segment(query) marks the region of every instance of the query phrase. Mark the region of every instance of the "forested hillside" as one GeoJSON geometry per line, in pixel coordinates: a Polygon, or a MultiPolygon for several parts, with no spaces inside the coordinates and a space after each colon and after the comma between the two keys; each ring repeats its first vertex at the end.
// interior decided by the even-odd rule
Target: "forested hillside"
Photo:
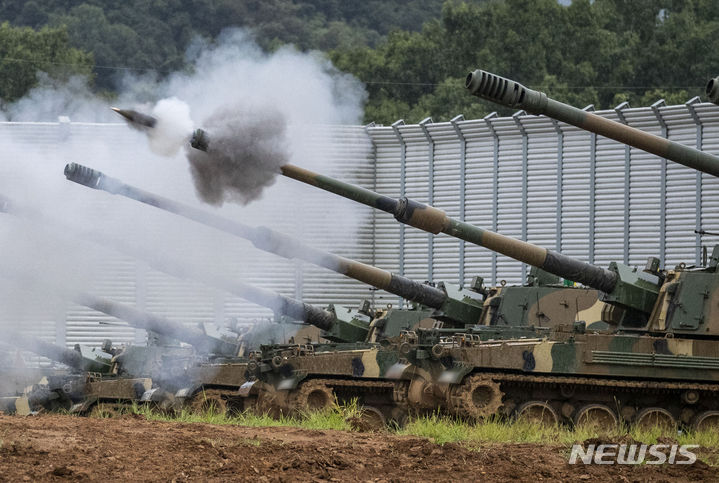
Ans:
{"type": "Polygon", "coordinates": [[[397,32],[376,48],[361,48],[333,51],[330,56],[338,67],[353,73],[366,83],[370,95],[365,119],[387,122],[401,118],[415,122],[429,115],[436,120],[447,120],[460,112],[470,119],[491,112],[496,106],[482,103],[468,97],[461,87],[468,70],[481,68],[546,91],[553,97],[580,107],[592,104],[597,108],[609,108],[627,100],[634,106],[647,105],[663,97],[669,103],[683,103],[692,96],[701,94],[708,79],[719,74],[719,10],[714,0],[679,1],[675,0],[575,0],[567,7],[554,0],[508,0],[488,2],[480,5],[446,1],[440,18],[426,23],[421,33],[397,32]]]}
{"type": "Polygon", "coordinates": [[[442,0],[365,0],[358,2],[338,0],[124,0],[118,3],[101,0],[0,0],[0,21],[6,21],[15,26],[25,26],[37,29],[44,27],[66,27],[71,46],[91,52],[95,61],[95,85],[101,89],[115,89],[116,72],[125,68],[138,70],[155,69],[162,73],[183,68],[187,46],[197,36],[212,40],[227,27],[244,27],[252,30],[261,46],[269,50],[284,44],[295,44],[300,50],[316,49],[325,51],[337,48],[352,48],[375,45],[393,29],[419,30],[424,22],[440,16],[442,0]]]}
{"type": "Polygon", "coordinates": [[[37,82],[36,70],[61,79],[75,73],[87,74],[92,67],[92,88],[111,94],[117,87],[118,74],[125,71],[154,72],[160,77],[186,68],[186,50],[195,38],[214,39],[226,28],[236,26],[250,29],[263,49],[272,50],[284,44],[294,44],[299,50],[324,50],[339,69],[352,73],[365,83],[369,96],[364,119],[386,124],[400,118],[412,123],[429,116],[442,121],[462,112],[467,118],[483,115],[495,108],[472,99],[462,89],[464,76],[471,69],[480,67],[547,91],[551,96],[581,107],[590,103],[602,109],[627,100],[633,105],[643,105],[664,97],[668,103],[682,102],[700,93],[707,78],[719,74],[719,51],[714,47],[719,37],[719,11],[714,0],[574,0],[569,4],[555,0],[366,0],[358,3],[341,0],[126,0],[118,3],[99,0],[0,0],[0,20],[6,22],[0,30],[0,99],[10,103],[37,82]]]}

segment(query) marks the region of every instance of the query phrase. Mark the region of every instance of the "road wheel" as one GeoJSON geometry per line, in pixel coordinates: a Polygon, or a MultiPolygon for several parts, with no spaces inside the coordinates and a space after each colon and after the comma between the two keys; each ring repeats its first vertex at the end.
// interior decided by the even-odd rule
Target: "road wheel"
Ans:
{"type": "Polygon", "coordinates": [[[258,393],[256,401],[253,409],[255,413],[261,416],[267,415],[273,418],[279,418],[283,413],[283,405],[280,404],[277,392],[273,388],[261,388],[258,393]]]}
{"type": "Polygon", "coordinates": [[[222,392],[215,390],[203,390],[196,394],[192,399],[190,403],[190,407],[192,411],[198,414],[225,415],[227,411],[227,402],[222,397],[222,392]]]}
{"type": "Polygon", "coordinates": [[[517,420],[534,424],[549,426],[554,426],[558,424],[559,420],[557,413],[547,402],[539,401],[528,401],[519,406],[516,412],[517,420]]]}
{"type": "Polygon", "coordinates": [[[354,431],[369,432],[384,431],[387,427],[387,422],[383,413],[377,408],[373,406],[362,406],[357,417],[353,418],[350,418],[350,425],[354,431]]]}
{"type": "Polygon", "coordinates": [[[331,407],[335,400],[334,394],[331,388],[321,381],[311,380],[302,383],[299,388],[293,391],[290,395],[289,402],[290,409],[294,411],[319,411],[331,407]]]}
{"type": "Polygon", "coordinates": [[[663,430],[675,430],[677,425],[676,421],[670,412],[663,408],[655,407],[644,408],[637,416],[636,421],[637,426],[645,430],[651,429],[655,427],[659,427],[663,430]]]}
{"type": "Polygon", "coordinates": [[[719,431],[719,411],[704,411],[696,416],[693,425],[694,429],[698,431],[712,431],[716,432],[719,431]]]}
{"type": "Polygon", "coordinates": [[[590,404],[581,408],[574,417],[574,423],[576,427],[594,430],[610,431],[616,428],[618,424],[618,419],[614,412],[608,406],[600,404],[590,404]]]}
{"type": "Polygon", "coordinates": [[[461,417],[467,417],[473,419],[483,419],[497,414],[502,405],[502,399],[503,395],[499,384],[486,375],[476,374],[466,377],[462,383],[451,389],[450,394],[450,404],[454,412],[461,417]]]}

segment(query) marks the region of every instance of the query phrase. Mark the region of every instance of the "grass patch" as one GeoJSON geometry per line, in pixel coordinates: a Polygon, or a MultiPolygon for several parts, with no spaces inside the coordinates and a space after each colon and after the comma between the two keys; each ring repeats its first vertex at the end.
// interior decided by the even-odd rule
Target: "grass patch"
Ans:
{"type": "Polygon", "coordinates": [[[563,426],[546,426],[520,421],[511,421],[503,419],[493,419],[480,423],[467,423],[435,414],[412,420],[403,428],[397,431],[398,434],[411,435],[429,438],[438,444],[451,442],[500,443],[532,443],[543,444],[552,443],[565,446],[590,439],[597,438],[608,442],[625,440],[630,438],[640,443],[655,444],[661,439],[675,440],[678,444],[696,444],[704,448],[719,450],[719,434],[712,431],[692,432],[682,432],[666,431],[659,427],[644,429],[634,426],[623,426],[609,430],[598,430],[579,427],[563,426]]]}
{"type": "Polygon", "coordinates": [[[232,414],[219,414],[213,411],[208,411],[204,413],[200,413],[185,409],[179,412],[171,413],[166,413],[154,410],[147,406],[139,405],[134,405],[127,410],[128,414],[140,415],[150,421],[168,421],[190,423],[203,423],[221,425],[234,425],[252,427],[272,427],[287,426],[318,430],[344,430],[348,431],[352,429],[348,420],[359,413],[356,403],[342,406],[335,405],[323,410],[296,415],[283,415],[278,418],[274,418],[266,414],[258,414],[248,411],[232,414]]]}
{"type": "MultiPolygon", "coordinates": [[[[573,444],[596,438],[607,443],[619,443],[630,441],[647,444],[674,442],[680,445],[690,444],[699,445],[698,458],[711,465],[719,467],[719,433],[712,431],[667,431],[658,427],[647,429],[631,426],[622,426],[609,430],[600,430],[567,426],[545,426],[524,421],[514,421],[497,418],[478,423],[461,421],[437,414],[411,419],[403,428],[389,429],[394,434],[427,438],[436,444],[461,443],[474,450],[490,444],[549,444],[558,445],[568,452],[573,444]]],[[[142,416],[148,420],[254,427],[293,427],[315,430],[352,430],[351,419],[359,417],[360,409],[356,402],[345,405],[335,405],[323,410],[296,415],[286,415],[276,418],[247,411],[234,414],[218,414],[212,411],[201,413],[185,410],[175,413],[166,413],[141,405],[135,405],[127,409],[126,413],[142,416]]],[[[261,444],[260,439],[242,438],[237,444],[257,446],[261,444]]]]}

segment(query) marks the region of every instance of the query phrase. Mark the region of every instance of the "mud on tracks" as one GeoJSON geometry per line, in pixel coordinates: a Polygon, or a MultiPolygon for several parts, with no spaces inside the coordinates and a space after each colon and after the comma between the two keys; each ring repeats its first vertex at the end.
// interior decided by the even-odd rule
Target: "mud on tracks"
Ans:
{"type": "Polygon", "coordinates": [[[512,444],[508,445],[488,445],[472,448],[457,444],[437,445],[426,439],[388,434],[311,430],[285,427],[257,428],[190,423],[148,421],[141,417],[125,416],[115,419],[98,419],[56,415],[42,415],[30,417],[0,416],[0,481],[142,480],[147,481],[328,481],[505,481],[509,478],[521,481],[608,481],[658,481],[717,480],[716,469],[699,462],[689,467],[665,466],[647,467],[567,465],[568,449],[557,445],[512,444]]]}

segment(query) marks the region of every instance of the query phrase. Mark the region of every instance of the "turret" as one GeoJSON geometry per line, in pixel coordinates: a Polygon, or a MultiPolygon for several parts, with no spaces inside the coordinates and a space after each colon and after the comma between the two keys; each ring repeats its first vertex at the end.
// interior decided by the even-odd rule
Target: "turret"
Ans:
{"type": "Polygon", "coordinates": [[[656,333],[689,334],[695,337],[719,337],[719,318],[717,311],[719,296],[719,273],[716,269],[719,265],[719,244],[713,250],[706,267],[688,267],[682,264],[666,271],[664,283],[661,288],[656,306],[649,320],[648,330],[656,333]]]}
{"type": "MultiPolygon", "coordinates": [[[[615,140],[686,166],[719,177],[719,157],[666,139],[551,99],[545,93],[530,89],[519,83],[482,70],[476,70],[467,76],[465,85],[471,94],[507,107],[524,110],[530,114],[545,115],[549,117],[615,140]]],[[[713,79],[706,88],[710,99],[718,99],[719,89],[713,79]]]]}
{"type": "MultiPolygon", "coordinates": [[[[92,188],[127,197],[162,209],[233,235],[249,240],[259,249],[290,259],[297,258],[334,271],[377,288],[382,289],[416,303],[437,310],[435,317],[458,325],[473,324],[480,319],[482,307],[482,297],[478,290],[462,290],[442,285],[438,288],[416,282],[405,277],[356,261],[314,248],[288,236],[264,227],[252,227],[148,192],[122,182],[90,168],[73,163],[66,165],[65,175],[69,180],[92,188]]],[[[306,320],[297,316],[297,320],[306,320]]]]}

